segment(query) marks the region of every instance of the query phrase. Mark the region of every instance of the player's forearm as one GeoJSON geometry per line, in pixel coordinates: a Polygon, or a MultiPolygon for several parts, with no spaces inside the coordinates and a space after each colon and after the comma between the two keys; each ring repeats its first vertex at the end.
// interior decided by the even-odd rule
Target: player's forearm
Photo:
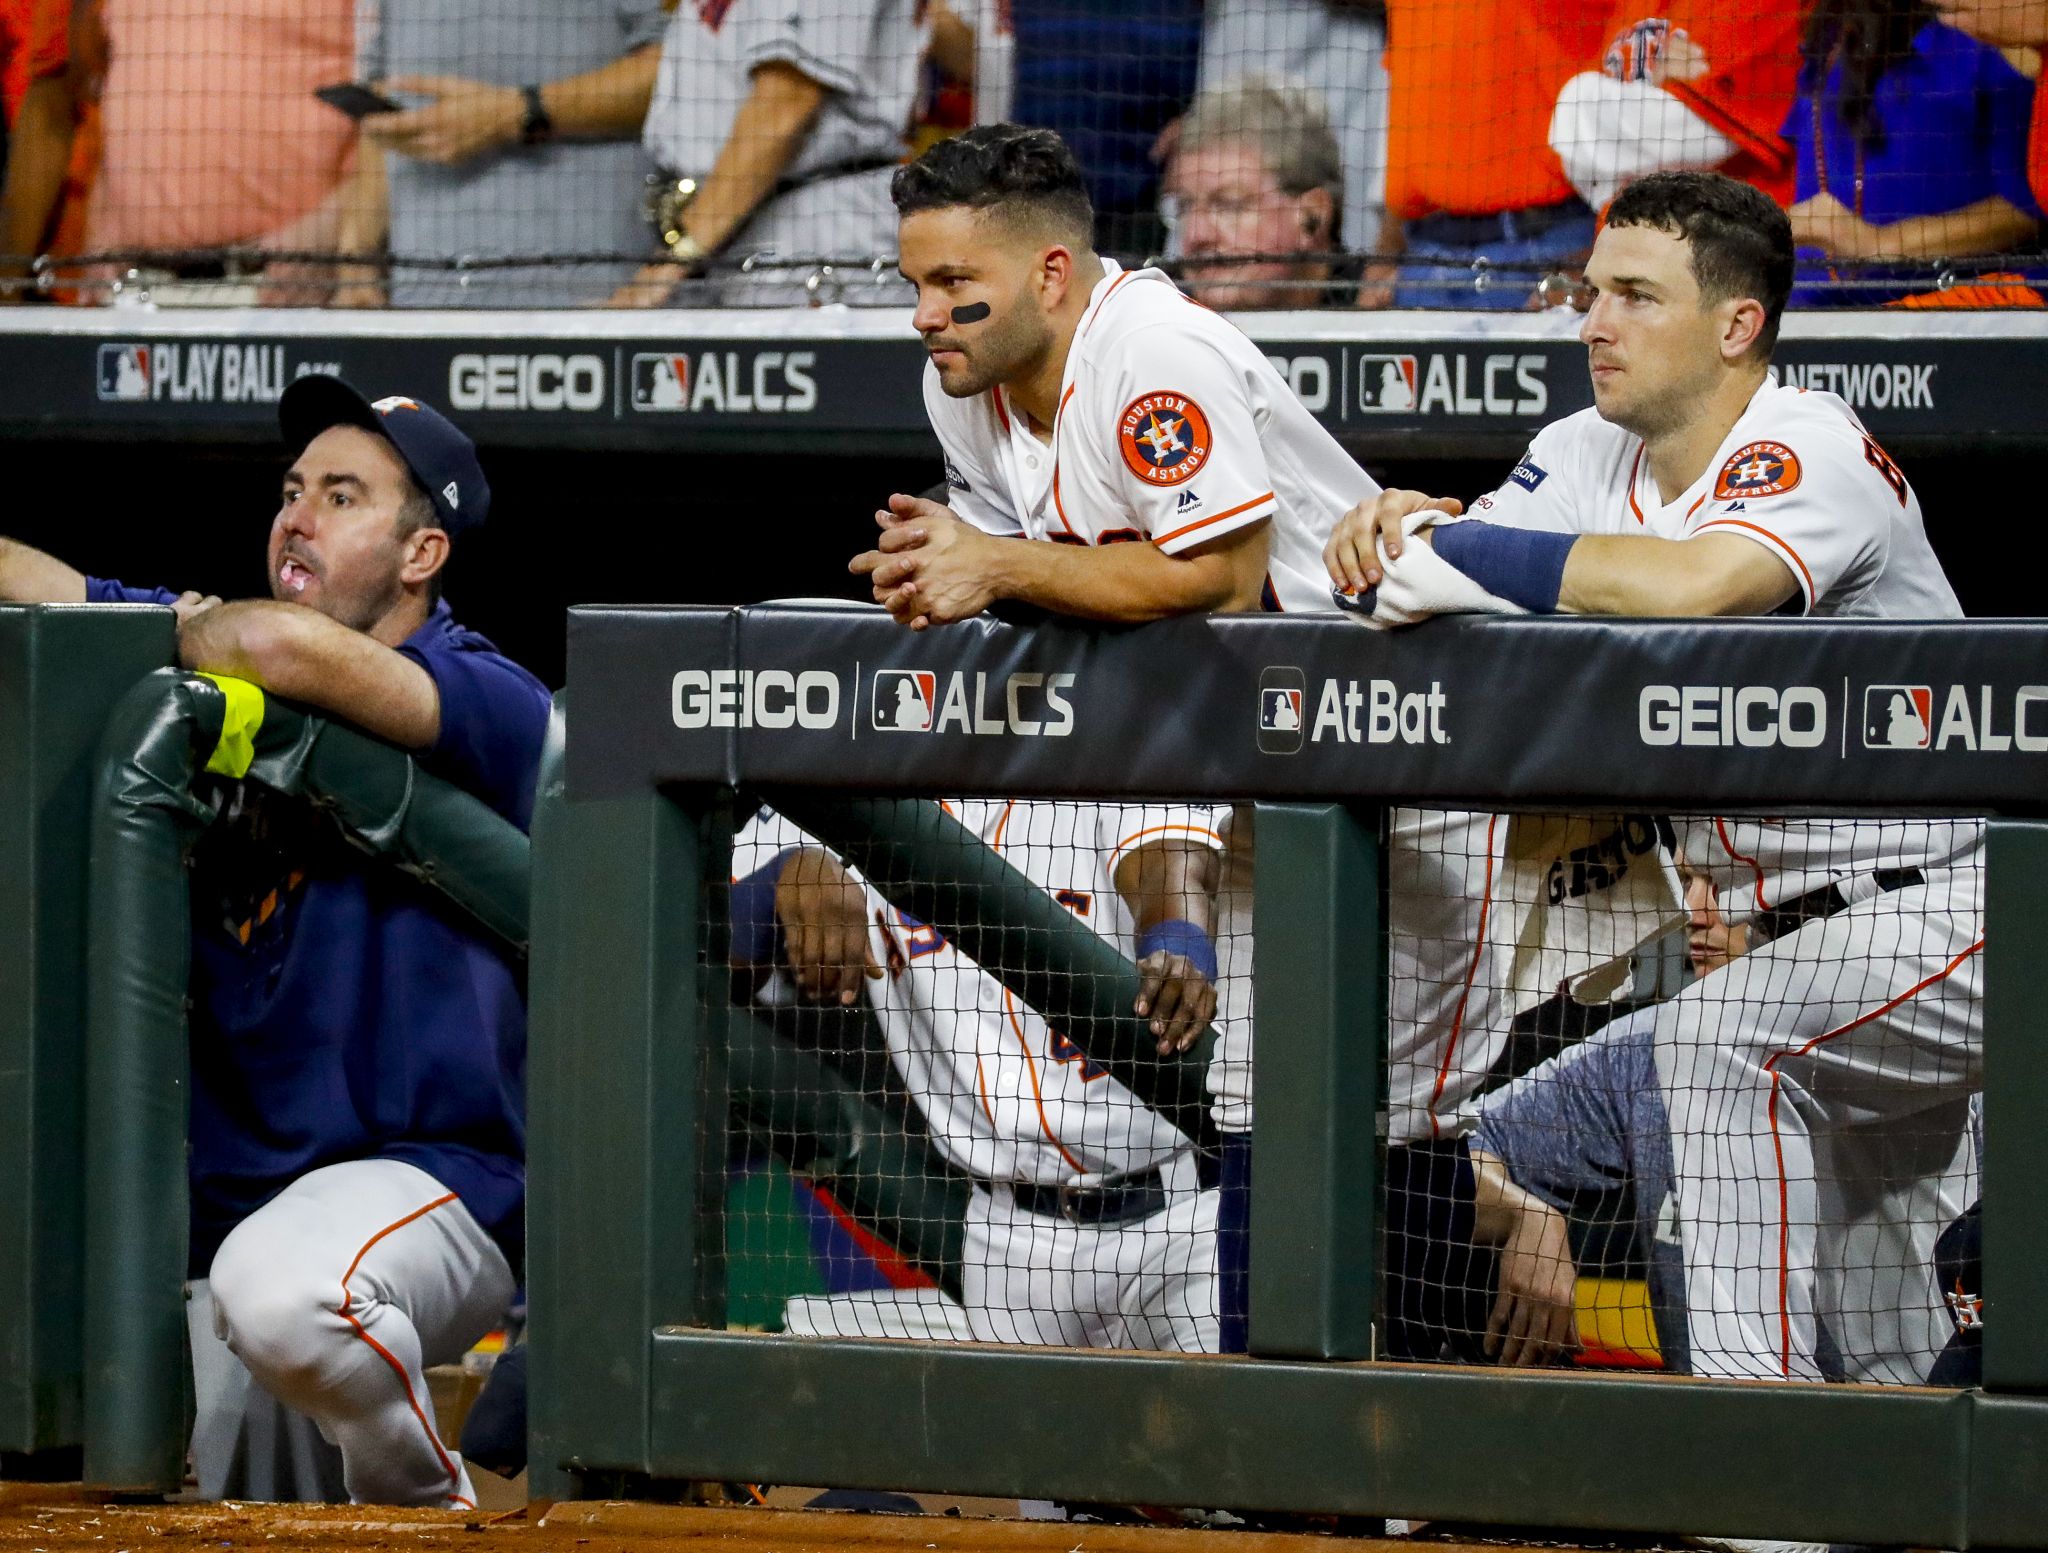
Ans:
{"type": "Polygon", "coordinates": [[[1025,541],[1000,544],[998,565],[990,580],[997,596],[1088,619],[1117,623],[1142,623],[1189,614],[1249,611],[1258,608],[1261,571],[1246,579],[1228,551],[1176,558],[1142,542],[1096,547],[1069,546],[1025,541]]]}
{"type": "Polygon", "coordinates": [[[387,241],[389,222],[388,170],[385,151],[365,140],[359,143],[355,167],[348,180],[335,192],[335,248],[344,254],[365,255],[381,251],[387,241]]]}
{"type": "Polygon", "coordinates": [[[719,251],[770,194],[804,140],[826,96],[825,88],[789,64],[774,61],[754,71],[751,93],[741,107],[723,149],[684,215],[686,232],[709,253],[719,251]]]}
{"type": "Polygon", "coordinates": [[[85,575],[66,564],[28,545],[0,536],[0,603],[78,603],[86,601],[85,575]]]}
{"type": "Polygon", "coordinates": [[[1874,241],[1877,254],[1889,257],[1928,258],[1997,253],[2017,248],[2033,238],[2039,223],[2000,196],[1993,196],[1960,209],[1939,214],[1910,218],[1875,229],[1874,241]]]}
{"type": "Polygon", "coordinates": [[[1774,610],[1796,591],[1796,584],[1781,562],[1748,540],[1709,535],[1687,540],[1667,540],[1646,536],[1587,535],[1577,538],[1566,561],[1557,606],[1560,612],[1590,615],[1649,617],[1697,617],[1759,615],[1774,610]]]}
{"type": "Polygon", "coordinates": [[[1133,848],[1118,865],[1115,876],[1116,887],[1131,911],[1137,932],[1141,935],[1165,921],[1186,921],[1213,937],[1215,932],[1214,896],[1219,876],[1219,854],[1213,849],[1189,838],[1171,838],[1133,848]]]}
{"type": "Polygon", "coordinates": [[[593,139],[631,138],[637,135],[645,119],[658,74],[661,46],[652,43],[590,71],[542,85],[541,100],[559,135],[593,139]]]}
{"type": "Polygon", "coordinates": [[[4,188],[0,188],[0,255],[32,256],[41,252],[43,239],[60,196],[72,148],[74,116],[72,94],[65,74],[34,80],[23,97],[14,129],[9,137],[4,188]]]}
{"type": "Polygon", "coordinates": [[[272,693],[331,714],[401,747],[418,750],[432,746],[439,735],[439,694],[431,676],[419,664],[371,638],[301,605],[259,600],[222,605],[190,618],[180,631],[180,659],[187,667],[246,679],[272,693]]]}

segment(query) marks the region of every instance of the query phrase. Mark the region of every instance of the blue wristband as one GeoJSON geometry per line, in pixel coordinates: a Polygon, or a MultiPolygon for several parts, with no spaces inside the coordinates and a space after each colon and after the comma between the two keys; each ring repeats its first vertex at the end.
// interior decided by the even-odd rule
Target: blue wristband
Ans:
{"type": "Polygon", "coordinates": [[[766,865],[730,885],[728,912],[730,961],[745,965],[769,965],[775,962],[778,925],[775,909],[775,892],[782,871],[794,848],[782,851],[766,865]]]}
{"type": "Polygon", "coordinates": [[[1535,613],[1556,612],[1567,557],[1579,536],[1506,527],[1479,521],[1463,521],[1434,525],[1428,534],[1438,556],[1489,592],[1535,613]]]}
{"type": "Polygon", "coordinates": [[[1217,952],[1209,934],[1195,924],[1184,919],[1167,919],[1140,933],[1137,939],[1137,957],[1140,961],[1160,951],[1183,956],[1209,981],[1215,982],[1218,972],[1217,952]]]}

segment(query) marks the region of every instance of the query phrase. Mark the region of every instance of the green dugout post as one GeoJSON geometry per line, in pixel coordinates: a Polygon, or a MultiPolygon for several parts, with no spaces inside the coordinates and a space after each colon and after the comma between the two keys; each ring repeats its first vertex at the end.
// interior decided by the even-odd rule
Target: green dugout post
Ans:
{"type": "MultiPolygon", "coordinates": [[[[80,1445],[85,1219],[82,1205],[87,854],[96,748],[110,709],[130,684],[175,658],[174,617],[164,608],[120,605],[0,606],[0,918],[9,928],[0,938],[0,1335],[0,1453],[16,1458],[80,1445]]],[[[13,1459],[7,1476],[41,1475],[34,1462],[13,1459]]]]}
{"type": "MultiPolygon", "coordinates": [[[[2048,1127],[2042,1120],[2048,1097],[2048,979],[2039,968],[2048,942],[2048,821],[1992,821],[1987,828],[1984,961],[1985,1025],[1983,1262],[1985,1286],[1984,1385],[1988,1393],[2048,1393],[2048,1198],[2039,1187],[2048,1177],[2048,1127]]],[[[2040,1466],[2048,1473],[2048,1429],[2042,1430],[2040,1466]]],[[[2044,1539],[2048,1539],[2048,1496],[2044,1496],[2044,1539]]]]}
{"type": "Polygon", "coordinates": [[[1371,1357],[1379,1167],[1376,1127],[1387,1014],[1383,866],[1384,812],[1331,804],[1268,804],[1256,806],[1255,995],[1258,1033],[1250,1226],[1250,1351],[1273,1358],[1362,1359],[1371,1357]]]}

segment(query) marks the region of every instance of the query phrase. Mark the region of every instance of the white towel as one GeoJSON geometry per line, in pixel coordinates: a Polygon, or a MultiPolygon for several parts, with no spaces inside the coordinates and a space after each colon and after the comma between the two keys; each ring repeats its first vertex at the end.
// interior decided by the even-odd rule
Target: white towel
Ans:
{"type": "MultiPolygon", "coordinates": [[[[1384,580],[1364,598],[1332,589],[1338,606],[1361,623],[1380,629],[1392,629],[1446,613],[1527,614],[1525,608],[1492,594],[1437,555],[1429,543],[1408,544],[1398,559],[1390,559],[1382,542],[1377,549],[1384,580]]],[[[1465,521],[1430,508],[1407,516],[1402,524],[1405,537],[1441,524],[1465,521]]]]}

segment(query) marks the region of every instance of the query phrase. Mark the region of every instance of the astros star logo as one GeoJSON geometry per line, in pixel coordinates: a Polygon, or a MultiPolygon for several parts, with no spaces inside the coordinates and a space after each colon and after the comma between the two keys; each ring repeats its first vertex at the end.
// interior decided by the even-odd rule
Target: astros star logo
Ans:
{"type": "Polygon", "coordinates": [[[1766,497],[1786,493],[1799,485],[1802,472],[1798,457],[1787,445],[1774,441],[1756,441],[1743,446],[1730,455],[1721,467],[1715,483],[1714,498],[1722,501],[1766,497]]]}
{"type": "Polygon", "coordinates": [[[1153,486],[1177,485],[1195,475],[1207,462],[1211,451],[1210,428],[1205,414],[1194,401],[1179,393],[1162,390],[1142,395],[1128,403],[1119,416],[1117,428],[1120,448],[1126,467],[1142,480],[1153,486]]]}

